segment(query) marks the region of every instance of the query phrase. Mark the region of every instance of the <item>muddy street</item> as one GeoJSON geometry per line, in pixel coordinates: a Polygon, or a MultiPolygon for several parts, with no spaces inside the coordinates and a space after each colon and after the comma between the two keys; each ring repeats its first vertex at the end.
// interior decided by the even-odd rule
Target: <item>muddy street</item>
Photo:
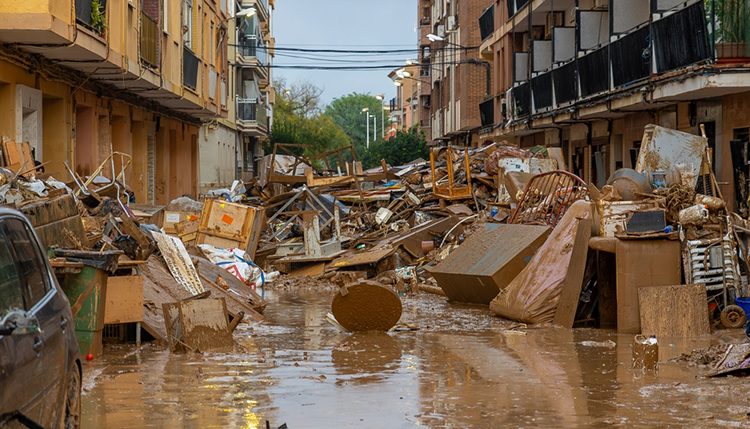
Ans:
{"type": "Polygon", "coordinates": [[[343,334],[325,321],[333,292],[322,290],[270,291],[264,294],[269,303],[263,323],[241,325],[235,334],[237,352],[224,354],[180,354],[145,343],[139,350],[132,345],[107,346],[103,355],[84,368],[83,427],[203,427],[264,428],[267,419],[274,428],[286,422],[289,428],[375,427],[570,427],[635,426],[742,427],[748,423],[750,387],[742,378],[705,379],[685,364],[665,362],[682,352],[739,337],[729,330],[688,344],[661,343],[661,362],[656,375],[630,369],[632,336],[615,334],[611,331],[544,327],[524,329],[492,314],[486,307],[447,303],[445,298],[424,294],[405,298],[402,321],[420,329],[407,332],[343,334]]]}

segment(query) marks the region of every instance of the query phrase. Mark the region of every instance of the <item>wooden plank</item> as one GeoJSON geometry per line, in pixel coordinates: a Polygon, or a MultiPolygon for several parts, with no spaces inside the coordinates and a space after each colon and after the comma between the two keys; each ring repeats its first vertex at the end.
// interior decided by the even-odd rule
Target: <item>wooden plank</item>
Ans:
{"type": "Polygon", "coordinates": [[[107,288],[105,312],[105,324],[133,323],[143,321],[143,291],[144,281],[143,276],[109,276],[107,284],[107,288]]]}
{"type": "Polygon", "coordinates": [[[697,284],[693,285],[685,285],[644,287],[638,288],[638,298],[640,310],[641,333],[647,336],[654,335],[658,338],[667,337],[692,337],[710,334],[710,329],[707,308],[707,295],[705,285],[697,284]]]}
{"type": "Polygon", "coordinates": [[[314,277],[323,275],[325,270],[326,262],[319,262],[317,263],[313,263],[307,264],[290,272],[288,276],[300,276],[304,275],[314,277]]]}
{"type": "Polygon", "coordinates": [[[572,250],[570,262],[564,281],[554,320],[554,324],[568,328],[572,328],[575,320],[575,316],[583,283],[589,246],[588,245],[591,234],[591,225],[592,223],[590,219],[579,219],[572,250]]]}

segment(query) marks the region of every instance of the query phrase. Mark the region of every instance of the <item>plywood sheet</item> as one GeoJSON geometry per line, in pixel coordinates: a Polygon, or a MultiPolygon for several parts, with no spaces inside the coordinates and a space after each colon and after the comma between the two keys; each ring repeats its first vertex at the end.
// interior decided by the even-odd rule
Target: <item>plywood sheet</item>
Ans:
{"type": "Polygon", "coordinates": [[[638,289],[638,296],[640,312],[641,333],[647,336],[654,335],[658,338],[667,337],[691,337],[705,335],[710,333],[707,306],[707,296],[705,284],[662,286],[652,287],[642,287],[638,289]]]}
{"type": "Polygon", "coordinates": [[[654,240],[618,240],[616,247],[617,321],[618,333],[625,334],[636,334],[641,333],[638,294],[638,288],[653,286],[667,286],[681,283],[681,257],[679,241],[661,239],[654,240]]]}
{"type": "Polygon", "coordinates": [[[175,280],[193,295],[197,295],[205,292],[194,266],[182,242],[174,237],[159,233],[154,232],[152,234],[167,265],[175,280]]]}
{"type": "Polygon", "coordinates": [[[144,281],[143,276],[109,276],[107,284],[107,288],[104,324],[134,323],[143,321],[143,289],[144,281]]]}

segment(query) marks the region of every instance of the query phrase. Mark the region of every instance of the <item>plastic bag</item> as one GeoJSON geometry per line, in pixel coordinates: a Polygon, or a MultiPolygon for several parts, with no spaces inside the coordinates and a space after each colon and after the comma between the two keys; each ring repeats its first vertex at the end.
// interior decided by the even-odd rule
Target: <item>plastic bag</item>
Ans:
{"type": "Polygon", "coordinates": [[[245,251],[237,248],[225,249],[219,248],[209,245],[203,244],[198,246],[209,260],[218,266],[222,267],[244,283],[250,286],[262,287],[265,283],[265,273],[256,265],[252,262],[245,251]]]}

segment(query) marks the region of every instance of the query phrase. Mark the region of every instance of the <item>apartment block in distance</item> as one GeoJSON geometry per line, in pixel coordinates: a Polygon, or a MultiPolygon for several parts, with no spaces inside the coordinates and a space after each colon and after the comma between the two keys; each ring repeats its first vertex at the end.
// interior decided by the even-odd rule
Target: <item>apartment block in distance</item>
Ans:
{"type": "Polygon", "coordinates": [[[423,127],[429,124],[431,131],[428,140],[460,145],[477,145],[481,143],[484,125],[481,118],[480,105],[493,97],[492,64],[478,56],[481,39],[478,21],[484,10],[493,2],[489,0],[419,0],[419,47],[420,79],[429,79],[430,85],[423,85],[418,104],[423,110],[415,113],[423,127]],[[430,112],[428,120],[426,110],[427,106],[430,112]]]}

